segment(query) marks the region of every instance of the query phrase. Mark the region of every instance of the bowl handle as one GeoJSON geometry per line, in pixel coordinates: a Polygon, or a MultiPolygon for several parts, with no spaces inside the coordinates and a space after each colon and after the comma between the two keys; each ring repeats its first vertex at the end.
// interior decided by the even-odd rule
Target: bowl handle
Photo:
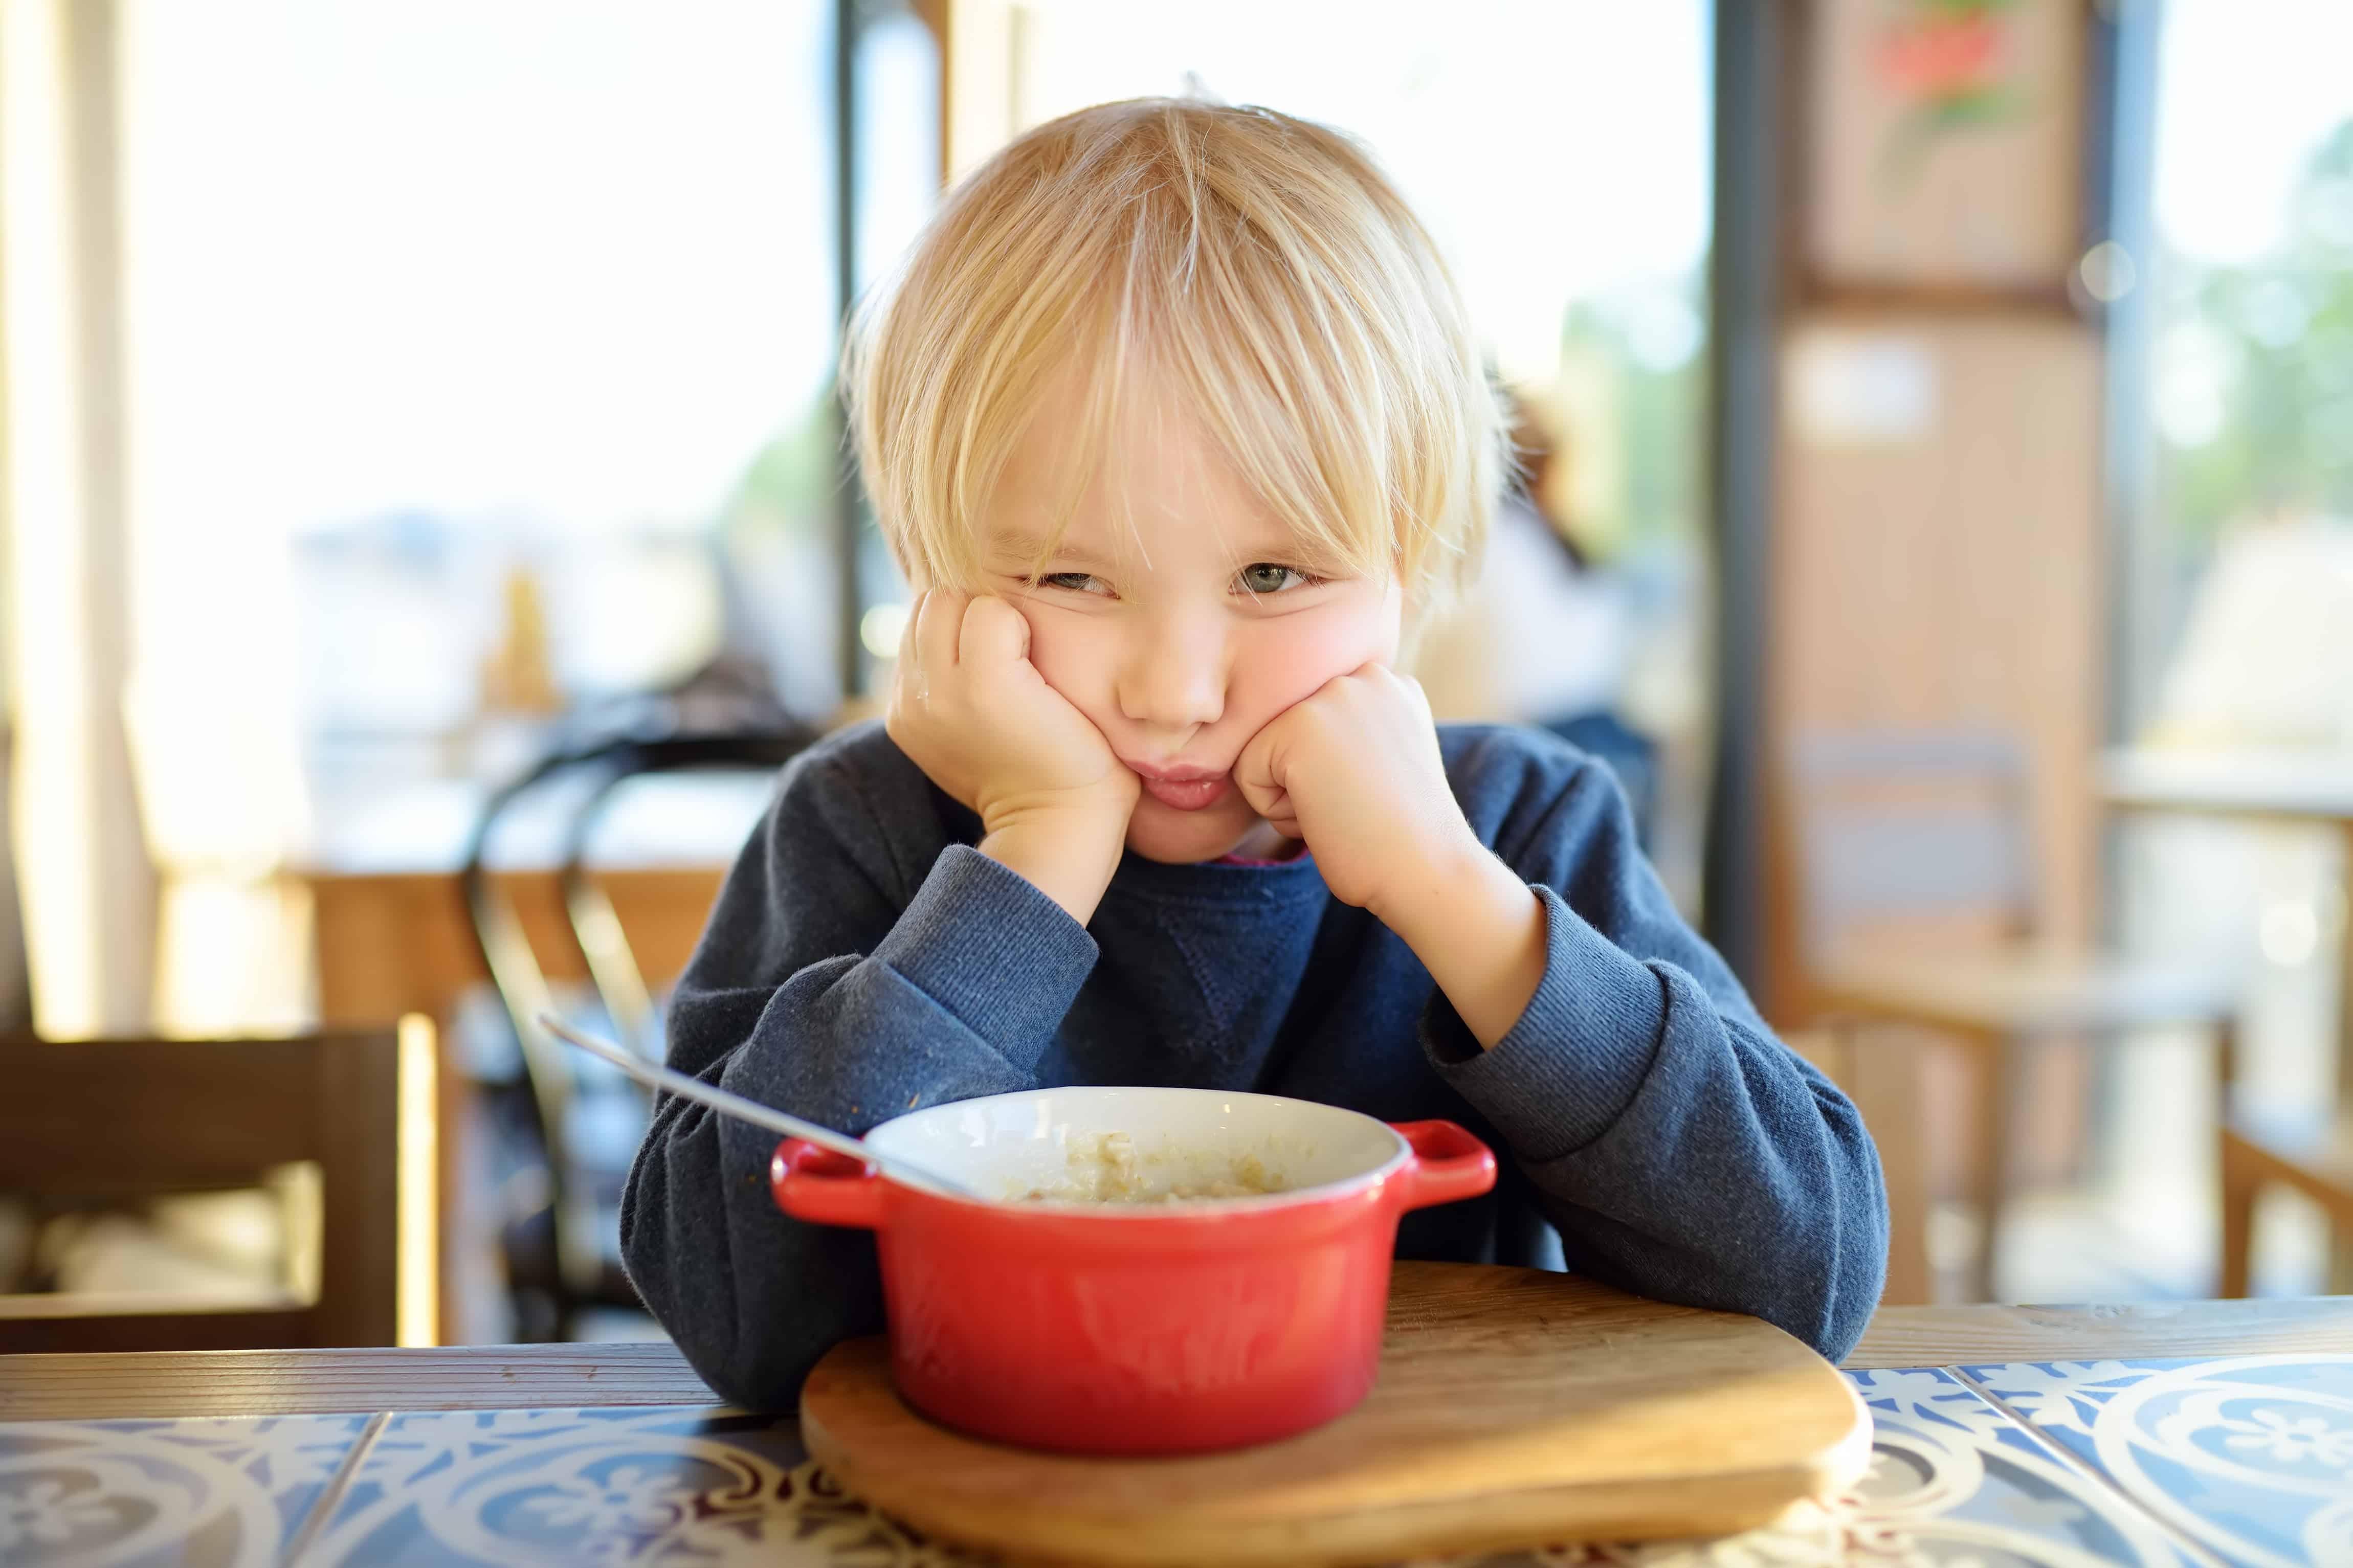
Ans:
{"type": "Polygon", "coordinates": [[[878,1230],[883,1223],[883,1182],[873,1166],[805,1141],[788,1138],[778,1144],[771,1162],[772,1195],[779,1208],[795,1218],[812,1223],[878,1230]]]}
{"type": "Polygon", "coordinates": [[[1494,1156],[1485,1144],[1460,1125],[1444,1119],[1390,1124],[1409,1144],[1413,1154],[1406,1169],[1403,1208],[1410,1210],[1475,1197],[1487,1193],[1494,1184],[1496,1171],[1494,1156]]]}

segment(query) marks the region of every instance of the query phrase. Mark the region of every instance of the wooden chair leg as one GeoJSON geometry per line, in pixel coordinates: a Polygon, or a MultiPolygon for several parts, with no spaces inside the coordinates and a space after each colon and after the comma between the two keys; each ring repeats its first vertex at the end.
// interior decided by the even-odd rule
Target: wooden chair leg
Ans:
{"type": "Polygon", "coordinates": [[[2240,1166],[2231,1148],[2231,1138],[2227,1131],[2222,1136],[2224,1146],[2222,1155],[2220,1297],[2241,1300],[2250,1295],[2253,1217],[2258,1185],[2240,1166]]]}
{"type": "Polygon", "coordinates": [[[2216,1082],[2217,1168],[2221,1204],[2219,1295],[2229,1300],[2247,1297],[2251,1291],[2251,1257],[2253,1217],[2257,1184],[2239,1155],[2236,1141],[2228,1126],[2237,1070],[2238,1037],[2235,1017],[2218,1020],[2214,1031],[2216,1049],[2216,1082]]]}

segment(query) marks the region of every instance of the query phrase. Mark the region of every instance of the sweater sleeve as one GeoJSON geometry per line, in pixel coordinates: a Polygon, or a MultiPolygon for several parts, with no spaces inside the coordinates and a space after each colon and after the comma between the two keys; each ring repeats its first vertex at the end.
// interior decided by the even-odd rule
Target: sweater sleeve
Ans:
{"type": "Polygon", "coordinates": [[[1532,884],[1547,918],[1547,967],[1524,1016],[1504,1038],[1483,1052],[1440,993],[1423,1019],[1424,1047],[1440,1073],[1493,1124],[1537,1192],[1572,1268],[1652,1298],[1755,1315],[1783,1328],[1836,1362],[1857,1342],[1879,1298],[1885,1264],[1887,1217],[1878,1156],[1854,1107],[1825,1077],[1776,1039],[1720,957],[1681,920],[1637,844],[1630,812],[1613,777],[1564,746],[1531,756],[1489,843],[1532,884]]]}
{"type": "MultiPolygon", "coordinates": [[[[670,1006],[669,1061],[673,1068],[853,1135],[918,1105],[1033,1088],[1036,1065],[1096,960],[1096,946],[1082,926],[1018,874],[962,844],[947,844],[926,867],[895,865],[896,846],[863,802],[857,781],[831,759],[814,753],[789,769],[768,814],[731,871],[670,1006]]],[[[701,1375],[727,1400],[752,1409],[789,1408],[814,1361],[840,1339],[882,1329],[881,1290],[871,1234],[795,1222],[775,1207],[766,1174],[776,1137],[678,1099],[660,1099],[623,1194],[622,1259],[640,1295],[701,1375]]]]}

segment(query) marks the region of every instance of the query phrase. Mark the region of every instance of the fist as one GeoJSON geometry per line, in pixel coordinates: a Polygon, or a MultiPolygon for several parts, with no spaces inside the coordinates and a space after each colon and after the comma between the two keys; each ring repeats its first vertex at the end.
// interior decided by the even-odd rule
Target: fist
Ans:
{"type": "Polygon", "coordinates": [[[1243,749],[1233,772],[1236,784],[1253,810],[1287,837],[1304,839],[1334,896],[1388,920],[1398,900],[1425,890],[1461,855],[1482,850],[1448,784],[1430,705],[1418,682],[1376,663],[1331,680],[1272,721],[1243,749]]]}
{"type": "Polygon", "coordinates": [[[1105,738],[1071,702],[1050,687],[1029,659],[1029,626],[1018,610],[1000,598],[934,589],[920,596],[904,633],[886,714],[886,732],[942,790],[976,813],[989,834],[1020,822],[1079,812],[1100,821],[1115,817],[1122,833],[1140,791],[1140,779],[1117,759],[1105,738]]]}

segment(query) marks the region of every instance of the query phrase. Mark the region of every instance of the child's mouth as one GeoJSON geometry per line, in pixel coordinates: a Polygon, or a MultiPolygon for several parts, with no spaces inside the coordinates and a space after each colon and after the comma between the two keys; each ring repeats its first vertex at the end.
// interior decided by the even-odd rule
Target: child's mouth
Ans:
{"type": "Polygon", "coordinates": [[[1142,777],[1142,789],[1161,804],[1181,811],[1196,811],[1207,808],[1223,798],[1231,786],[1229,773],[1220,773],[1209,777],[1183,779],[1142,777]]]}

